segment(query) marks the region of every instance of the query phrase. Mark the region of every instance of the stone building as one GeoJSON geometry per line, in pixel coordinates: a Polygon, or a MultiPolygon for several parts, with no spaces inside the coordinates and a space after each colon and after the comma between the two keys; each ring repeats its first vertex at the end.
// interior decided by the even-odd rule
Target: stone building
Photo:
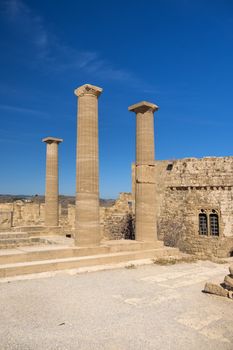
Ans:
{"type": "Polygon", "coordinates": [[[165,245],[178,247],[182,251],[196,254],[201,258],[214,256],[219,257],[233,256],[233,185],[232,181],[233,177],[233,157],[207,157],[202,159],[192,158],[187,158],[170,161],[167,160],[154,162],[154,167],[150,167],[148,172],[148,165],[144,165],[143,175],[143,179],[135,179],[135,164],[132,168],[132,190],[134,198],[136,181],[150,182],[153,175],[156,191],[156,202],[154,210],[157,214],[157,228],[158,238],[164,241],[165,245]]]}

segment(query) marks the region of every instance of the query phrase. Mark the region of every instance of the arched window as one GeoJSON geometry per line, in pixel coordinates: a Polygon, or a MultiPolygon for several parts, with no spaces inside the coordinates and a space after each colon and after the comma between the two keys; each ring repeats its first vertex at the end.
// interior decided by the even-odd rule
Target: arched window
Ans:
{"type": "Polygon", "coordinates": [[[219,236],[219,220],[218,215],[215,210],[212,210],[212,212],[209,216],[210,224],[210,234],[213,236],[219,236]]]}
{"type": "Polygon", "coordinates": [[[202,235],[208,235],[208,228],[207,215],[203,212],[199,214],[199,234],[202,235]]]}

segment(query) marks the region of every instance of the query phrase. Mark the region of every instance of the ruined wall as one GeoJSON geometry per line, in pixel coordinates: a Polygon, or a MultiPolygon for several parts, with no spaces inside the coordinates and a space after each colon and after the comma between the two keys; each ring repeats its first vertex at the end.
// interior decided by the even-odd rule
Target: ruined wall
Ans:
{"type": "Polygon", "coordinates": [[[44,202],[43,204],[37,203],[25,203],[21,201],[17,201],[13,203],[13,226],[27,226],[42,225],[44,221],[44,202]]]}
{"type": "Polygon", "coordinates": [[[12,203],[0,203],[0,229],[1,231],[8,230],[12,227],[13,223],[13,207],[12,203]]]}
{"type": "MultiPolygon", "coordinates": [[[[133,239],[134,237],[134,217],[132,211],[132,195],[129,193],[120,193],[119,197],[112,206],[108,207],[100,206],[100,215],[101,233],[102,239],[107,239],[107,240],[124,238],[133,239]]],[[[44,210],[45,206],[44,203],[28,203],[20,200],[12,203],[0,203],[0,231],[9,230],[13,227],[18,226],[44,226],[44,210]]],[[[59,224],[62,228],[60,233],[64,234],[72,234],[75,226],[75,205],[69,204],[67,208],[62,207],[59,205],[59,224]]]]}
{"type": "MultiPolygon", "coordinates": [[[[133,226],[134,224],[134,217],[132,211],[132,197],[131,193],[120,193],[119,197],[112,206],[108,207],[100,206],[100,219],[101,233],[102,239],[108,240],[126,238],[130,239],[134,238],[133,226]]],[[[75,205],[68,205],[68,219],[66,229],[68,228],[73,232],[75,225],[75,205]]]]}
{"type": "Polygon", "coordinates": [[[8,230],[12,227],[13,217],[13,213],[10,211],[0,211],[0,229],[3,230],[8,230]]]}
{"type": "MultiPolygon", "coordinates": [[[[190,253],[194,253],[202,257],[208,257],[212,256],[225,257],[233,252],[233,157],[208,157],[200,159],[192,158],[188,158],[170,161],[155,161],[154,173],[156,186],[156,198],[155,209],[157,216],[157,229],[159,239],[164,240],[166,245],[177,246],[183,251],[190,253]],[[202,208],[209,214],[214,210],[219,214],[220,232],[219,237],[209,235],[204,237],[199,234],[199,214],[202,208]]],[[[134,179],[135,170],[133,165],[132,170],[132,179],[134,179]]],[[[134,180],[132,186],[132,193],[134,193],[134,180]]]]}
{"type": "MultiPolygon", "coordinates": [[[[14,226],[33,226],[44,225],[44,212],[45,208],[44,203],[25,202],[20,200],[18,200],[12,203],[0,203],[0,219],[3,214],[9,218],[8,223],[8,229],[14,226]]],[[[3,231],[4,227],[0,220],[0,229],[3,231]]],[[[59,206],[59,210],[61,214],[61,206],[59,206]]]]}
{"type": "Polygon", "coordinates": [[[209,157],[200,159],[190,158],[173,161],[156,161],[156,169],[158,208],[158,229],[160,239],[164,239],[165,244],[177,246],[183,251],[196,254],[202,257],[216,256],[221,257],[228,256],[233,249],[233,157],[209,157]],[[209,214],[213,209],[219,214],[220,233],[219,237],[209,235],[204,237],[199,234],[199,214],[202,208],[209,214]]]}
{"type": "Polygon", "coordinates": [[[100,220],[102,228],[102,232],[103,238],[108,240],[125,238],[126,239],[134,239],[134,217],[132,205],[132,197],[131,193],[120,193],[119,197],[116,201],[114,205],[110,207],[100,207],[100,220]]]}
{"type": "MultiPolygon", "coordinates": [[[[108,207],[100,206],[100,213],[101,235],[103,239],[108,239],[134,238],[133,229],[134,222],[132,210],[132,195],[129,193],[120,193],[119,197],[114,204],[108,207]]],[[[45,207],[44,203],[36,203],[30,202],[28,203],[20,200],[12,203],[0,203],[0,231],[9,230],[13,227],[20,226],[44,226],[44,213],[45,207]]],[[[66,234],[72,234],[75,227],[75,205],[69,204],[68,207],[61,207],[61,203],[59,206],[59,224],[62,228],[61,233],[66,234]]]]}

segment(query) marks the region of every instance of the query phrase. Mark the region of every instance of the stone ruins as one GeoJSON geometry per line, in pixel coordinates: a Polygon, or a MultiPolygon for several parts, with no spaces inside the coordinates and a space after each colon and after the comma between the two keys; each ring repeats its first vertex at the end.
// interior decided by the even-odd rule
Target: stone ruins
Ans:
{"type": "Polygon", "coordinates": [[[232,264],[229,268],[229,270],[230,274],[225,276],[223,283],[220,284],[220,285],[213,283],[207,282],[205,285],[203,292],[217,295],[230,298],[231,299],[233,299],[233,266],[232,264]]]}
{"type": "Polygon", "coordinates": [[[171,161],[155,161],[153,166],[143,165],[142,175],[135,175],[137,166],[133,165],[132,169],[133,187],[132,191],[133,197],[137,196],[135,188],[138,182],[150,183],[153,182],[156,189],[156,203],[154,209],[157,215],[157,226],[158,238],[164,241],[166,245],[179,247],[180,250],[189,253],[195,254],[200,258],[209,258],[213,256],[221,258],[233,255],[233,189],[232,185],[233,169],[233,157],[207,157],[202,159],[188,158],[171,161]]]}
{"type": "Polygon", "coordinates": [[[233,256],[233,183],[233,157],[224,157],[188,158],[176,160],[155,161],[154,120],[154,113],[158,111],[158,105],[144,101],[131,106],[127,109],[136,115],[136,158],[132,168],[132,193],[121,193],[113,205],[107,207],[99,205],[99,162],[98,139],[98,100],[103,90],[88,83],[74,90],[78,100],[77,125],[76,194],[76,201],[65,208],[59,203],[58,164],[58,145],[64,140],[53,137],[47,137],[42,140],[46,145],[46,178],[45,203],[34,201],[15,201],[11,203],[0,203],[0,248],[15,249],[20,246],[29,246],[29,250],[18,256],[17,252],[0,255],[0,276],[15,275],[20,271],[24,273],[36,272],[102,263],[125,261],[150,257],[177,255],[184,253],[195,254],[198,258],[225,257],[233,256]],[[24,269],[19,263],[34,260],[34,270],[31,265],[24,269]],[[35,268],[36,253],[39,261],[45,259],[48,263],[35,268]],[[20,266],[11,270],[8,265],[14,262],[20,266]],[[89,257],[86,262],[80,260],[80,255],[89,257]],[[37,245],[44,245],[37,253],[37,245]],[[49,251],[48,241],[52,247],[49,251]]]}

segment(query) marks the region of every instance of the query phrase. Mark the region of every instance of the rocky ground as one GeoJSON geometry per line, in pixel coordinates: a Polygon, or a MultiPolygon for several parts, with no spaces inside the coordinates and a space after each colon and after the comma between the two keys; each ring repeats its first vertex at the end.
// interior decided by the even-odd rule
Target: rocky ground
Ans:
{"type": "Polygon", "coordinates": [[[206,261],[199,261],[195,263],[184,263],[166,266],[162,266],[155,264],[137,267],[130,265],[126,268],[81,274],[70,274],[62,272],[53,277],[10,282],[0,284],[0,305],[1,323],[0,332],[1,350],[13,349],[28,350],[36,349],[47,350],[67,349],[72,350],[94,349],[115,350],[184,350],[194,350],[233,349],[233,300],[201,292],[206,281],[210,281],[219,284],[228,272],[229,264],[218,264],[206,261]]]}

